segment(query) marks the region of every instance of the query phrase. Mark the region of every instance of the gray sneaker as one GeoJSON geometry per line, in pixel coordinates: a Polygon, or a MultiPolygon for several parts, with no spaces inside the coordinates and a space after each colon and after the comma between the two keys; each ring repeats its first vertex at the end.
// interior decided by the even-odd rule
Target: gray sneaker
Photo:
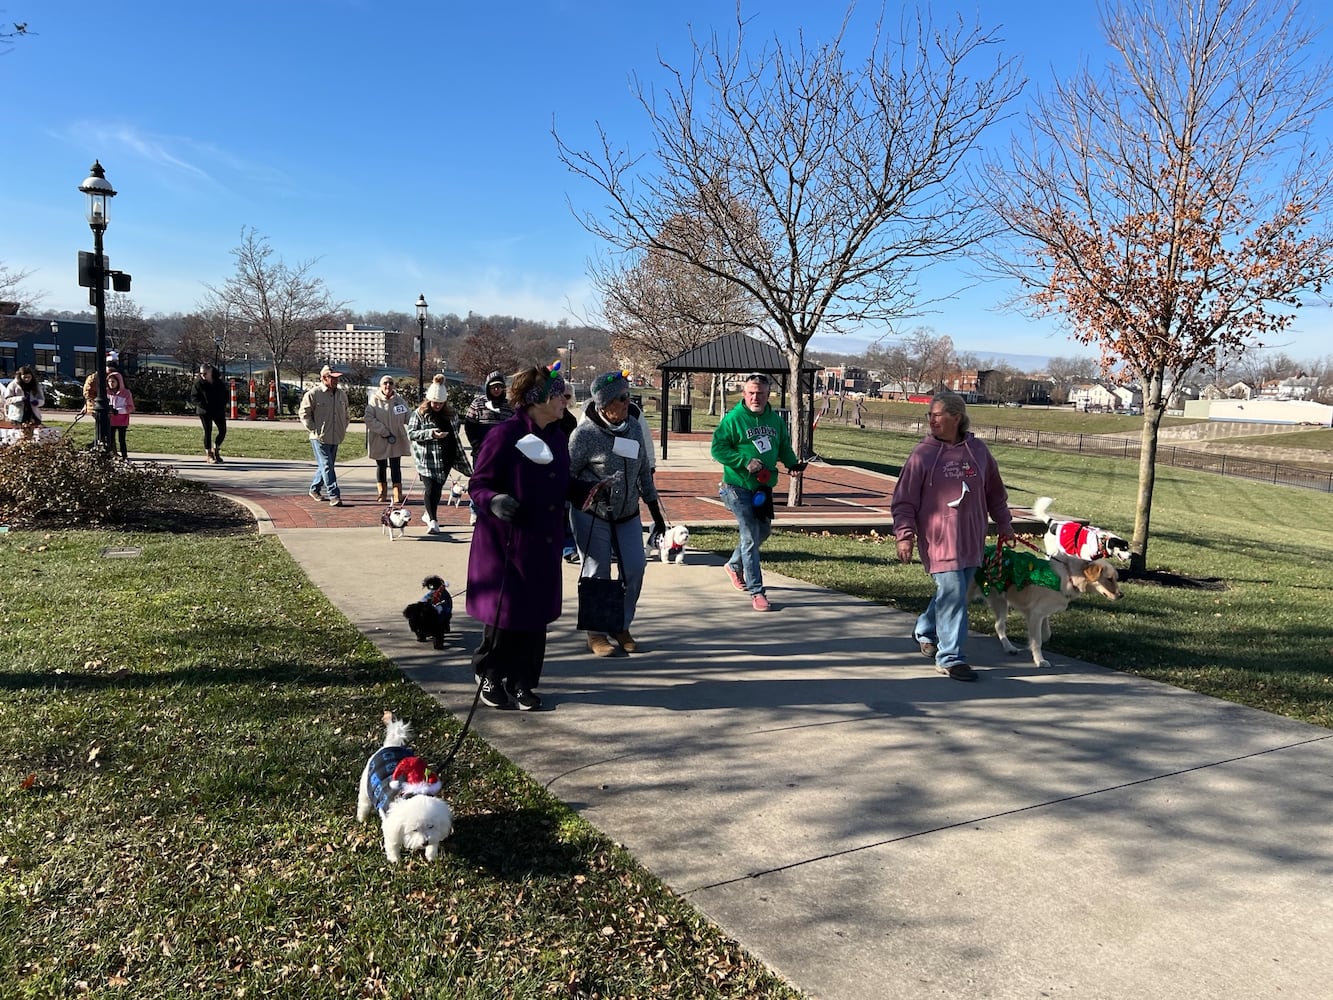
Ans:
{"type": "Polygon", "coordinates": [[[323,493],[318,489],[313,487],[308,491],[308,495],[313,499],[320,501],[324,500],[323,493]]]}
{"type": "Polygon", "coordinates": [[[338,507],[343,505],[341,500],[339,496],[331,496],[328,501],[329,505],[332,507],[338,507]]]}
{"type": "Polygon", "coordinates": [[[937,648],[936,644],[924,639],[918,639],[920,652],[924,656],[933,661],[937,653],[937,648]]]}

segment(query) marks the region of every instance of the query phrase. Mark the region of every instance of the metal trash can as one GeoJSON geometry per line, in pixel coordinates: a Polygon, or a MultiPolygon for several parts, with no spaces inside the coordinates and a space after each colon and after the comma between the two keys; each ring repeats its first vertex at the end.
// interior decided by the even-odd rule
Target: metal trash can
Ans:
{"type": "Polygon", "coordinates": [[[671,429],[673,433],[684,434],[691,433],[692,419],[692,406],[679,404],[671,407],[671,429]]]}

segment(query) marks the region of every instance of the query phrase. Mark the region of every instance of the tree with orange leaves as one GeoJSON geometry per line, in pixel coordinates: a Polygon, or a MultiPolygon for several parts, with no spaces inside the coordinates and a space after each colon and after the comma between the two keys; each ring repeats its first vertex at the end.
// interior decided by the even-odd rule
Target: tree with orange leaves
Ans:
{"type": "Polygon", "coordinates": [[[990,164],[984,195],[1011,237],[987,250],[992,268],[1021,282],[1019,303],[1038,315],[1059,315],[1069,323],[1073,340],[1098,347],[1107,377],[1139,380],[1145,394],[1138,499],[1130,568],[1142,572],[1146,562],[1159,427],[1170,390],[1195,368],[1263,346],[1288,326],[1305,297],[1320,294],[1333,271],[1333,234],[1327,218],[1333,163],[1327,143],[1311,135],[1311,124],[1333,106],[1330,64],[1302,19],[1299,0],[1140,0],[1103,7],[1102,26],[1115,59],[1100,79],[1087,70],[1038,99],[1005,164],[990,164]]]}

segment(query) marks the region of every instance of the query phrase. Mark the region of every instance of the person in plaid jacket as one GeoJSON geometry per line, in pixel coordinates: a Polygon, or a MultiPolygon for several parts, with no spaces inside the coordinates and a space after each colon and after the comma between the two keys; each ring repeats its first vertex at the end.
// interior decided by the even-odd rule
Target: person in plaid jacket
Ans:
{"type": "Polygon", "coordinates": [[[438,506],[446,483],[459,456],[459,444],[454,428],[453,415],[447,401],[447,392],[443,376],[436,374],[427,389],[423,403],[410,415],[407,426],[407,435],[418,474],[423,484],[423,501],[425,508],[422,518],[430,534],[439,534],[438,506]]]}

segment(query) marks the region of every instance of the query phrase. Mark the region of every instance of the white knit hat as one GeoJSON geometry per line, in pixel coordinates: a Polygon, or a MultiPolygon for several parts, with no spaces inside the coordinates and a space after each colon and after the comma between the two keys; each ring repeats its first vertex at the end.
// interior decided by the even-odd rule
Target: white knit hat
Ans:
{"type": "Polygon", "coordinates": [[[443,375],[435,375],[425,393],[425,400],[432,402],[447,402],[447,389],[445,385],[445,381],[443,375]]]}

